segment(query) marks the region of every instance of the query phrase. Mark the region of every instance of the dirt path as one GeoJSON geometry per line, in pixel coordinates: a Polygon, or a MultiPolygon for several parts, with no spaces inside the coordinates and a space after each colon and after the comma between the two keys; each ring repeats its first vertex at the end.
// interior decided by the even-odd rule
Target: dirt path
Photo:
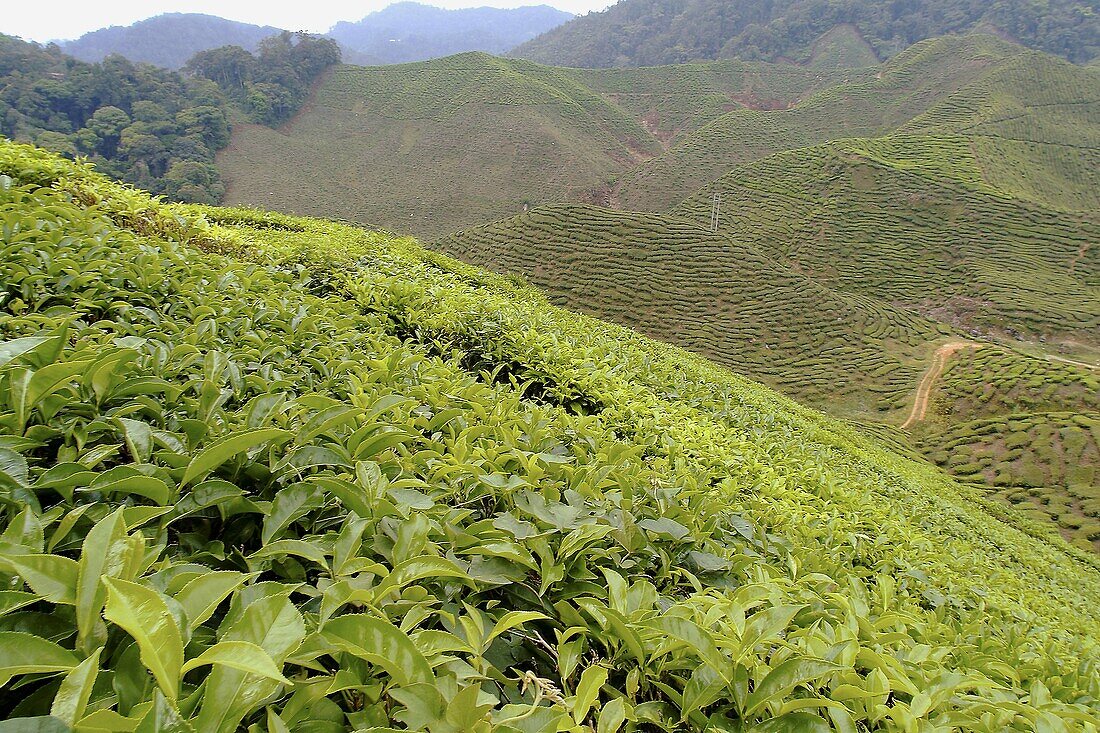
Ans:
{"type": "Polygon", "coordinates": [[[946,366],[947,360],[955,353],[963,349],[980,346],[970,341],[953,341],[942,345],[934,353],[932,363],[922,378],[918,387],[915,400],[909,416],[899,428],[907,429],[915,423],[924,419],[927,410],[928,402],[936,381],[940,376],[946,366]]]}
{"type": "Polygon", "coordinates": [[[1100,370],[1100,365],[1086,363],[1048,354],[1046,357],[1048,360],[1060,362],[1085,368],[1093,370],[1100,370]]]}

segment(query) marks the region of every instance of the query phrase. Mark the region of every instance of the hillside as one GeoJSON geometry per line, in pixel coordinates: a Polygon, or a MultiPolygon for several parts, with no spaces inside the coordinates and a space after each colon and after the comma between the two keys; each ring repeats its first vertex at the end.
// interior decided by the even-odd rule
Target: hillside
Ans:
{"type": "Polygon", "coordinates": [[[663,341],[676,344],[836,414],[862,417],[903,409],[924,362],[927,344],[950,333],[949,328],[869,298],[838,292],[789,267],[739,237],[711,233],[689,218],[622,212],[588,206],[560,205],[538,208],[526,214],[462,232],[436,242],[435,247],[462,260],[503,273],[521,274],[547,293],[553,302],[626,326],[663,341]]]}
{"type": "Polygon", "coordinates": [[[37,151],[0,142],[4,296],[0,303],[0,416],[5,627],[0,632],[0,713],[42,727],[119,725],[229,732],[244,724],[348,730],[382,726],[510,733],[590,726],[612,733],[635,724],[662,729],[848,730],[902,723],[990,731],[1089,726],[1100,712],[1097,680],[1099,565],[1025,519],[825,417],[683,351],[549,305],[538,292],[423,250],[414,242],[336,224],[243,210],[164,206],[37,151]]]}
{"type": "Polygon", "coordinates": [[[245,125],[235,127],[230,147],[219,156],[218,167],[227,182],[226,203],[260,205],[303,214],[333,216],[431,237],[521,212],[525,206],[573,200],[605,201],[611,179],[662,153],[664,141],[685,133],[732,108],[762,100],[782,105],[846,78],[848,73],[735,62],[639,71],[559,69],[472,53],[422,63],[376,68],[340,67],[321,84],[302,113],[278,131],[245,125]]]}
{"type": "Polygon", "coordinates": [[[736,166],[778,152],[846,138],[879,136],[898,131],[933,135],[964,134],[970,139],[986,180],[1019,196],[1060,208],[1093,209],[1100,207],[1096,174],[1100,144],[1100,77],[1093,71],[986,36],[925,40],[867,74],[852,72],[849,79],[806,95],[787,106],[749,106],[716,116],[690,134],[675,139],[661,155],[636,167],[616,181],[615,194],[619,207],[660,212],[736,166]]]}
{"type": "Polygon", "coordinates": [[[719,230],[809,274],[817,282],[854,295],[884,299],[907,310],[948,322],[970,333],[983,336],[1100,342],[1100,216],[1095,212],[1069,214],[1017,199],[987,184],[965,138],[897,137],[874,140],[853,140],[778,154],[734,169],[682,203],[675,211],[702,226],[710,224],[714,194],[722,195],[719,230]]]}
{"type": "Polygon", "coordinates": [[[1008,502],[1020,503],[1028,490],[1036,497],[1034,515],[1049,518],[1082,547],[1100,549],[1100,487],[1090,432],[1097,406],[1087,398],[1097,383],[1079,368],[1026,356],[1021,349],[1095,362],[1100,350],[1100,221],[1095,212],[1068,213],[1020,199],[985,182],[965,137],[908,137],[842,141],[780,153],[737,167],[667,214],[642,214],[574,206],[543,207],[514,218],[459,232],[436,243],[443,252],[503,273],[520,273],[548,292],[555,303],[627,325],[653,337],[691,349],[832,414],[846,417],[907,451],[917,450],[963,479],[983,484],[1008,502]],[[989,343],[1005,344],[1002,361],[983,361],[962,382],[956,356],[945,361],[946,373],[921,387],[940,347],[989,343]],[[991,411],[981,411],[961,396],[988,392],[988,384],[998,384],[1016,397],[991,411]],[[711,231],[714,195],[722,195],[716,231],[711,231]],[[1049,389],[1062,390],[1063,398],[1053,403],[1039,396],[1049,389]],[[1009,450],[997,442],[1028,431],[1009,450]],[[1068,435],[1065,449],[1050,437],[1068,435]]]}
{"type": "Polygon", "coordinates": [[[1058,0],[1038,4],[1023,0],[955,2],[948,0],[922,0],[905,4],[876,0],[830,3],[819,0],[751,1],[732,3],[715,0],[622,0],[606,10],[582,16],[515,49],[512,55],[552,65],[588,67],[650,66],[729,58],[791,62],[814,65],[862,64],[888,58],[923,39],[976,32],[997,33],[1025,45],[1084,64],[1100,55],[1100,19],[1095,4],[1058,0]]]}
{"type": "Polygon", "coordinates": [[[998,497],[1027,511],[1037,519],[1052,522],[1066,538],[1085,548],[1100,552],[1100,369],[985,347],[968,351],[951,360],[933,397],[929,419],[915,430],[914,438],[929,458],[960,479],[992,489],[998,497]]]}
{"type": "Polygon", "coordinates": [[[660,146],[635,119],[561,70],[471,53],[415,64],[365,68],[348,66],[338,67],[319,88],[305,111],[280,130],[240,125],[217,163],[227,182],[226,203],[260,205],[290,212],[339,217],[426,236],[437,236],[474,223],[513,214],[528,204],[580,197],[603,184],[609,176],[659,152],[660,146]]]}
{"type": "Polygon", "coordinates": [[[127,26],[112,26],[87,33],[77,39],[60,43],[65,53],[83,61],[97,62],[112,54],[119,54],[132,61],[148,63],[171,69],[181,69],[196,52],[231,45],[240,46],[249,51],[255,51],[261,39],[281,33],[283,29],[237,22],[215,16],[196,13],[165,13],[127,26]]]}
{"type": "Polygon", "coordinates": [[[332,27],[327,35],[355,53],[364,54],[382,64],[420,61],[473,51],[501,54],[570,20],[573,15],[545,5],[504,9],[485,7],[448,10],[414,2],[398,2],[370,14],[358,21],[343,21],[332,27]]]}

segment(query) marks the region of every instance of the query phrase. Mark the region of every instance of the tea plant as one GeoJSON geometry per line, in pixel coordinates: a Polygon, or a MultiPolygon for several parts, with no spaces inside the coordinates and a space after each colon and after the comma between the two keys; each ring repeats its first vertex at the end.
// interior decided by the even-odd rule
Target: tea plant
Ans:
{"type": "Polygon", "coordinates": [[[1100,571],[1058,539],[1042,537],[1011,510],[995,511],[945,477],[691,354],[553,307],[537,291],[420,249],[416,243],[333,224],[258,212],[165,206],[32,149],[0,142],[0,504],[0,711],[17,730],[140,731],[618,731],[1095,730],[1100,703],[1096,629],[1100,571]]]}

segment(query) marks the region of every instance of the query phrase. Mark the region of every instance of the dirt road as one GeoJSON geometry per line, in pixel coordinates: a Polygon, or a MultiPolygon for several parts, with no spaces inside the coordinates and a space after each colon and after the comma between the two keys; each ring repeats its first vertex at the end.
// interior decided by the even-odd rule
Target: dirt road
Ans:
{"type": "Polygon", "coordinates": [[[901,429],[907,429],[915,423],[924,419],[927,410],[928,402],[936,381],[940,376],[946,366],[947,360],[955,353],[963,349],[980,346],[972,342],[964,341],[953,341],[942,345],[934,353],[932,363],[922,378],[918,387],[915,400],[908,418],[900,425],[901,429]]]}

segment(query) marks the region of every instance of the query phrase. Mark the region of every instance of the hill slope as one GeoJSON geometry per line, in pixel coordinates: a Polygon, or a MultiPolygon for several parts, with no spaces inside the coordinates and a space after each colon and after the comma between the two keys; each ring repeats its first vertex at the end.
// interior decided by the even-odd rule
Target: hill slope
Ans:
{"type": "Polygon", "coordinates": [[[925,0],[904,4],[875,0],[830,4],[816,0],[753,1],[732,3],[721,0],[688,0],[672,3],[661,0],[623,0],[604,11],[580,17],[517,48],[513,55],[553,65],[592,67],[661,65],[722,58],[803,62],[852,59],[858,63],[867,58],[867,53],[852,49],[866,44],[880,58],[886,58],[925,38],[976,31],[1000,33],[1025,45],[1084,64],[1100,54],[1100,19],[1093,4],[1059,0],[1039,5],[1020,0],[996,3],[979,1],[961,4],[947,0],[925,0]],[[824,54],[821,45],[832,45],[838,49],[824,54]]]}
{"type": "Polygon", "coordinates": [[[180,69],[197,52],[233,44],[254,52],[262,38],[281,33],[281,29],[238,22],[210,15],[195,13],[166,13],[126,26],[114,26],[87,33],[77,39],[59,44],[66,53],[83,61],[97,62],[112,54],[119,54],[132,61],[149,63],[171,69],[180,69]]]}
{"type": "Polygon", "coordinates": [[[572,200],[605,201],[611,179],[662,153],[664,142],[682,135],[731,108],[762,102],[783,105],[848,77],[848,73],[735,62],[652,70],[602,71],[559,69],[472,53],[422,63],[376,68],[341,67],[324,81],[302,113],[280,131],[237,125],[229,148],[217,160],[227,184],[226,202],[256,204],[304,214],[335,216],[433,237],[522,211],[524,206],[572,200]]]}
{"type": "Polygon", "coordinates": [[[339,67],[320,87],[306,111],[279,131],[253,126],[239,126],[218,164],[227,181],[226,202],[258,204],[293,212],[342,217],[434,237],[469,224],[513,214],[529,203],[578,197],[603,184],[610,175],[659,152],[660,146],[635,119],[562,71],[525,62],[504,60],[478,52],[426,62],[388,67],[339,67]]]}
{"type": "Polygon", "coordinates": [[[655,338],[687,348],[835,414],[864,416],[902,407],[920,372],[927,344],[950,333],[944,326],[864,297],[844,295],[786,266],[740,237],[711,233],[694,221],[680,217],[612,211],[589,206],[561,205],[539,208],[518,217],[467,230],[436,242],[436,248],[459,259],[500,272],[521,274],[546,291],[553,302],[627,326],[655,338]]]}
{"type": "Polygon", "coordinates": [[[381,63],[399,63],[431,59],[471,51],[480,51],[501,54],[571,19],[573,15],[545,5],[504,9],[484,7],[449,10],[413,2],[399,2],[368,15],[357,22],[339,22],[326,34],[352,51],[365,54],[381,63]]]}
{"type": "Polygon", "coordinates": [[[1041,54],[1029,52],[990,36],[932,39],[915,45],[869,74],[850,73],[850,79],[804,96],[794,104],[777,109],[741,108],[710,119],[707,124],[675,140],[663,154],[634,168],[615,183],[616,201],[626,209],[661,211],[736,166],[777,152],[850,137],[873,137],[899,130],[934,135],[957,132],[970,138],[986,180],[1017,195],[1060,208],[1095,209],[1099,204],[1095,174],[1100,143],[1100,77],[1093,71],[1041,54]]]}
{"type": "Polygon", "coordinates": [[[1097,663],[1098,565],[1036,527],[838,424],[694,356],[548,305],[540,294],[399,240],[338,225],[251,211],[165,207],[32,150],[0,143],[0,209],[5,217],[0,377],[10,389],[0,390],[4,493],[4,601],[15,613],[0,634],[5,673],[0,700],[5,718],[49,715],[88,726],[102,719],[220,732],[251,724],[357,729],[365,725],[546,733],[581,723],[619,731],[627,718],[660,728],[854,729],[899,720],[988,731],[1074,725],[1100,714],[1097,663]],[[122,695],[95,680],[133,681],[122,695]],[[370,693],[325,696],[333,688],[370,693]]]}

